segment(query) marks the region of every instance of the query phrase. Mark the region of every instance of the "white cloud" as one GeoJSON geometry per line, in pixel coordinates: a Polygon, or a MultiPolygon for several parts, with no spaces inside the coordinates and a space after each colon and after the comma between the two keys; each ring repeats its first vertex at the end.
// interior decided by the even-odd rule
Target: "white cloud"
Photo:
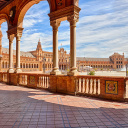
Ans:
{"type": "MultiPolygon", "coordinates": [[[[101,0],[95,0],[89,1],[81,0],[80,2],[80,6],[82,9],[80,13],[80,18],[78,23],[77,24],[77,56],[96,57],[107,57],[114,53],[114,52],[118,52],[121,54],[124,52],[127,57],[128,55],[128,35],[128,15],[128,0],[109,0],[105,1],[101,0]]],[[[43,1],[41,3],[34,6],[29,10],[25,17],[24,22],[24,28],[25,28],[22,39],[21,44],[21,50],[24,51],[28,51],[35,50],[37,45],[38,39],[40,38],[42,43],[42,47],[44,50],[48,50],[52,51],[52,27],[50,26],[49,19],[47,15],[49,12],[49,8],[48,3],[47,3],[43,1]]],[[[69,22],[62,22],[60,27],[59,28],[59,32],[58,36],[59,42],[58,46],[61,47],[61,44],[69,53],[70,45],[70,31],[69,22]]],[[[3,42],[7,42],[2,45],[6,47],[8,44],[6,37],[4,32],[3,42]]],[[[6,31],[4,27],[3,31],[6,31]]]]}

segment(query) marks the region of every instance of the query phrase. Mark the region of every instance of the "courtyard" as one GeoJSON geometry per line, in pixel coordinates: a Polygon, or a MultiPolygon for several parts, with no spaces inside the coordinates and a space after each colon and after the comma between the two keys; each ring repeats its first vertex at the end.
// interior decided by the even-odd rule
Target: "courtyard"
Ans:
{"type": "Polygon", "coordinates": [[[128,128],[128,103],[123,102],[119,102],[103,101],[98,99],[86,97],[81,97],[66,95],[62,95],[55,93],[51,93],[47,91],[43,90],[36,89],[26,88],[19,86],[8,85],[1,83],[0,86],[0,120],[0,128],[128,128]]]}

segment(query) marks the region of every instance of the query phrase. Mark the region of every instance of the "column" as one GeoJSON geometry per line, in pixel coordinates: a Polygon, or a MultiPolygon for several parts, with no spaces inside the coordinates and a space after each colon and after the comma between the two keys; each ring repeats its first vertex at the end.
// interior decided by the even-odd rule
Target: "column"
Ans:
{"type": "Polygon", "coordinates": [[[78,22],[79,16],[75,14],[71,16],[68,16],[68,20],[70,23],[70,73],[69,71],[68,75],[74,76],[78,74],[76,64],[76,22],[78,22]]]}
{"type": "Polygon", "coordinates": [[[15,72],[18,73],[22,72],[22,70],[20,68],[20,40],[21,36],[18,34],[16,34],[16,68],[15,72]]]}
{"type": "Polygon", "coordinates": [[[9,43],[9,68],[8,72],[10,73],[14,73],[13,66],[13,44],[14,34],[10,35],[8,35],[9,43]]]}
{"type": "Polygon", "coordinates": [[[0,72],[2,69],[2,37],[3,37],[1,29],[1,24],[0,27],[0,72]]]}
{"type": "Polygon", "coordinates": [[[53,30],[53,69],[51,73],[49,74],[53,75],[57,75],[61,74],[59,70],[58,63],[58,28],[60,25],[60,21],[54,20],[55,21],[51,21],[50,24],[52,26],[53,30]]]}

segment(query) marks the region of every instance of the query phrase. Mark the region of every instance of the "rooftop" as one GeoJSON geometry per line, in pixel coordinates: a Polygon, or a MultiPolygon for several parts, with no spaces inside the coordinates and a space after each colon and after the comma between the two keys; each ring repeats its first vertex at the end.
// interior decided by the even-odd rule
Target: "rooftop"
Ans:
{"type": "MultiPolygon", "coordinates": [[[[20,56],[27,57],[36,58],[32,55],[33,54],[29,52],[25,52],[21,51],[20,54],[20,56]]],[[[3,48],[2,46],[2,52],[6,54],[9,54],[9,49],[7,48],[3,48]]],[[[16,50],[13,50],[13,55],[16,55],[16,50]]]]}

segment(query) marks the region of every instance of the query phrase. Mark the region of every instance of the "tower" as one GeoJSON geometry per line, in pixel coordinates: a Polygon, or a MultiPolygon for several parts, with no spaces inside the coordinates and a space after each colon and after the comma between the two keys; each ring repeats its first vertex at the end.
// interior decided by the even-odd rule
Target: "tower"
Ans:
{"type": "Polygon", "coordinates": [[[42,49],[40,40],[39,38],[38,44],[36,49],[37,57],[37,61],[42,61],[42,49]]]}

